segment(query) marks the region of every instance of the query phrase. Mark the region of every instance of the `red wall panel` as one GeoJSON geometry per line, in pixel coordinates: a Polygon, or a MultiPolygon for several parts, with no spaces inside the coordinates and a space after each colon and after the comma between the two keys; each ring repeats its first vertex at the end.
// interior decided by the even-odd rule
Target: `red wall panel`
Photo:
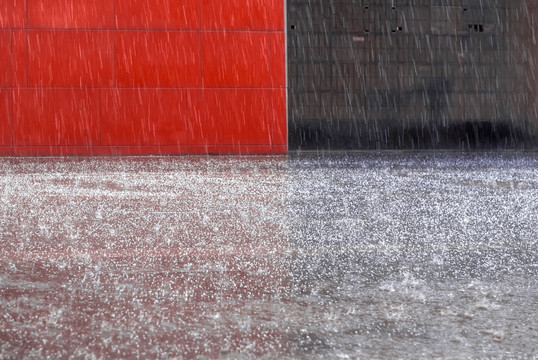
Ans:
{"type": "Polygon", "coordinates": [[[187,124],[186,111],[186,90],[174,89],[137,89],[102,89],[102,145],[185,145],[187,124]]]}
{"type": "Polygon", "coordinates": [[[35,155],[224,153],[281,153],[286,151],[286,110],[285,45],[283,0],[18,0],[0,0],[0,154],[35,155]]]}
{"type": "Polygon", "coordinates": [[[2,0],[0,3],[0,28],[22,28],[26,26],[26,0],[2,0]]]}
{"type": "Polygon", "coordinates": [[[285,34],[281,32],[271,34],[271,65],[272,83],[273,87],[279,87],[281,88],[286,86],[286,49],[285,34]]]}
{"type": "Polygon", "coordinates": [[[272,76],[271,67],[270,34],[255,32],[208,32],[202,34],[203,54],[203,83],[205,87],[271,87],[272,76]]]}
{"type": "Polygon", "coordinates": [[[271,90],[261,89],[197,89],[188,91],[189,137],[189,145],[244,145],[271,144],[271,131],[272,113],[271,90]]]}
{"type": "Polygon", "coordinates": [[[272,94],[273,98],[272,113],[273,128],[272,135],[272,141],[273,145],[287,145],[287,128],[286,105],[286,89],[275,89],[272,94]]]}
{"type": "Polygon", "coordinates": [[[99,89],[74,89],[21,88],[13,91],[13,102],[14,146],[28,145],[95,145],[99,144],[99,89]]]}
{"type": "Polygon", "coordinates": [[[119,29],[200,29],[200,8],[199,4],[200,0],[184,0],[180,1],[174,0],[116,0],[116,24],[119,29]]]}
{"type": "Polygon", "coordinates": [[[11,31],[7,30],[0,30],[0,87],[11,86],[12,84],[12,62],[11,39],[11,31]]]}
{"type": "Polygon", "coordinates": [[[266,0],[202,0],[202,26],[204,29],[225,30],[278,30],[282,31],[284,27],[284,1],[266,0]]]}
{"type": "Polygon", "coordinates": [[[128,87],[132,86],[141,87],[198,87],[201,83],[200,40],[200,34],[196,32],[134,31],[116,33],[116,57],[118,86],[128,87]]]}
{"type": "Polygon", "coordinates": [[[12,122],[11,112],[12,106],[12,90],[8,89],[0,89],[0,146],[11,146],[12,130],[11,132],[12,126],[11,127],[12,122]]]}
{"type": "Polygon", "coordinates": [[[113,33],[106,31],[61,31],[33,30],[28,32],[28,77],[30,86],[43,86],[66,87],[74,86],[85,87],[114,86],[114,48],[113,33]]]}
{"type": "Polygon", "coordinates": [[[27,86],[27,62],[28,58],[27,53],[27,30],[12,30],[12,86],[27,86]]]}
{"type": "Polygon", "coordinates": [[[114,2],[110,0],[94,0],[90,1],[72,0],[30,0],[28,3],[28,20],[30,28],[50,28],[93,29],[112,28],[114,25],[114,2]]]}

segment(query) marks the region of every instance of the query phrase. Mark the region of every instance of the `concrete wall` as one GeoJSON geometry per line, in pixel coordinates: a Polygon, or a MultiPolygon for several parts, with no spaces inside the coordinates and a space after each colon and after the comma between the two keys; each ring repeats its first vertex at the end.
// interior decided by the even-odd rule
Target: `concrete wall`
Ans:
{"type": "Polygon", "coordinates": [[[537,145],[536,129],[538,125],[536,78],[538,59],[535,31],[538,11],[536,1],[485,0],[336,0],[330,1],[288,0],[288,21],[289,117],[290,147],[294,149],[443,149],[533,148],[537,145]]]}
{"type": "Polygon", "coordinates": [[[286,128],[284,0],[1,0],[0,5],[0,155],[91,154],[261,153],[281,153],[287,150],[286,128]]]}

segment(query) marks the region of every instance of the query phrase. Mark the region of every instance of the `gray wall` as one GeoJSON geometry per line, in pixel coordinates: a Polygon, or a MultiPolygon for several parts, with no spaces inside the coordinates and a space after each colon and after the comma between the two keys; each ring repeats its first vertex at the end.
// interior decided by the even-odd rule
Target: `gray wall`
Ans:
{"type": "Polygon", "coordinates": [[[288,0],[288,43],[289,129],[290,149],[477,149],[534,148],[536,143],[538,93],[534,82],[538,59],[533,55],[538,55],[534,29],[538,20],[537,0],[288,0]]]}

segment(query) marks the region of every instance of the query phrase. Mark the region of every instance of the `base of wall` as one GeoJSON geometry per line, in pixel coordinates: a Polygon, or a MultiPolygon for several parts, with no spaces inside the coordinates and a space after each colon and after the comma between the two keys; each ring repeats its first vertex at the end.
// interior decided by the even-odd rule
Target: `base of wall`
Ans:
{"type": "Polygon", "coordinates": [[[10,147],[0,147],[0,156],[67,156],[71,155],[78,156],[111,156],[119,155],[124,156],[135,155],[177,155],[198,154],[203,155],[207,154],[224,155],[230,154],[241,155],[252,155],[283,154],[287,154],[287,145],[209,145],[205,146],[93,146],[89,147],[83,146],[32,146],[10,147]]]}

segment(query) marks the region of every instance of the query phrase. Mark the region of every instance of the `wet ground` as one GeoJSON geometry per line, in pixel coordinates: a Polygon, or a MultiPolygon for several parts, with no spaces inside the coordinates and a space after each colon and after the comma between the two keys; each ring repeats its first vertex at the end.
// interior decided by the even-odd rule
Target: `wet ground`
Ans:
{"type": "Polygon", "coordinates": [[[538,359],[538,154],[511,153],[507,154],[392,154],[310,155],[280,157],[27,158],[0,158],[0,358],[11,359],[138,359],[244,358],[353,359],[437,358],[538,359]]]}

